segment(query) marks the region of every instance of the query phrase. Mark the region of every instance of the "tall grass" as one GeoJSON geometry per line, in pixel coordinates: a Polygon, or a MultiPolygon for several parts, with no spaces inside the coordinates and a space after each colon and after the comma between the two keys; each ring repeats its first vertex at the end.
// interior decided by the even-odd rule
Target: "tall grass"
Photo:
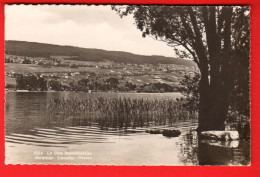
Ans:
{"type": "Polygon", "coordinates": [[[170,125],[178,120],[197,119],[197,113],[187,110],[183,106],[183,101],[170,100],[164,99],[160,100],[156,99],[147,99],[139,98],[141,99],[123,98],[113,98],[97,96],[90,96],[87,98],[82,100],[76,99],[56,99],[50,100],[48,107],[48,112],[49,118],[58,122],[62,122],[71,121],[73,125],[85,125],[93,123],[97,123],[102,127],[140,127],[147,126],[152,124],[163,125],[169,124],[170,125]]]}

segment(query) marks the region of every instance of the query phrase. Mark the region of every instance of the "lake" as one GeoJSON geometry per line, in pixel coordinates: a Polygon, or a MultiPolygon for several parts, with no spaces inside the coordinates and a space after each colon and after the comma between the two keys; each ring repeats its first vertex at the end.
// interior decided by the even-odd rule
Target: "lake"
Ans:
{"type": "Polygon", "coordinates": [[[227,142],[207,141],[198,141],[196,132],[191,130],[196,129],[197,125],[195,120],[178,121],[172,125],[151,125],[147,127],[125,128],[101,128],[96,122],[89,125],[76,125],[69,121],[64,121],[52,120],[48,118],[48,111],[47,107],[50,100],[56,98],[75,99],[84,99],[89,94],[112,98],[119,97],[153,99],[174,99],[180,97],[181,93],[155,93],[151,94],[145,93],[92,93],[60,92],[6,92],[5,115],[5,140],[6,164],[71,164],[94,165],[165,165],[169,166],[196,165],[250,165],[250,141],[231,141],[227,142]],[[145,132],[146,130],[154,127],[161,128],[173,128],[181,131],[181,136],[172,138],[165,137],[160,134],[150,134],[145,132]]]}

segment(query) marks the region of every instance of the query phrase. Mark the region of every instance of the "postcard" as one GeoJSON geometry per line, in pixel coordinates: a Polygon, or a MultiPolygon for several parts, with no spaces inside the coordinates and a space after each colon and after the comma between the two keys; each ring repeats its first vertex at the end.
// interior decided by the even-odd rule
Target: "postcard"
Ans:
{"type": "Polygon", "coordinates": [[[5,164],[105,165],[128,166],[251,166],[250,120],[250,6],[203,6],[193,5],[187,6],[163,5],[46,5],[5,4],[5,164]]]}

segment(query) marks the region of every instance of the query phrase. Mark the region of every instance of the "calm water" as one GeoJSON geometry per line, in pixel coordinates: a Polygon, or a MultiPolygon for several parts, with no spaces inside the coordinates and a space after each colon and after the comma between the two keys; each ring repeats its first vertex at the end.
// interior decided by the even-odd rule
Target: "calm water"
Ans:
{"type": "MultiPolygon", "coordinates": [[[[198,141],[196,133],[192,130],[196,128],[197,124],[191,121],[181,122],[177,122],[173,127],[182,131],[181,136],[174,138],[169,138],[165,137],[160,134],[151,134],[145,133],[145,130],[152,127],[168,128],[168,126],[158,126],[152,125],[148,127],[121,129],[110,128],[102,129],[96,124],[81,126],[75,126],[73,122],[69,120],[65,121],[52,120],[48,118],[46,108],[49,101],[54,98],[63,98],[67,99],[74,98],[82,99],[87,93],[61,92],[31,92],[25,93],[11,92],[7,92],[6,97],[5,112],[6,164],[63,164],[114,165],[219,165],[250,165],[250,143],[246,141],[242,141],[222,142],[198,141]]],[[[107,97],[123,97],[156,99],[170,99],[180,97],[180,93],[162,94],[114,93],[90,93],[101,95],[107,97]]]]}

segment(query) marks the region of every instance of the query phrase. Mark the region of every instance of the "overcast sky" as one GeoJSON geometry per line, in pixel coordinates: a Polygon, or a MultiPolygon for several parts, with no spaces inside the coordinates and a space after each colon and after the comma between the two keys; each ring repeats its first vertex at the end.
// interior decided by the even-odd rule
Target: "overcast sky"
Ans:
{"type": "Polygon", "coordinates": [[[5,5],[5,40],[17,40],[38,42],[54,44],[67,45],[89,48],[94,48],[118,51],[125,51],[137,54],[150,55],[157,55],[170,56],[174,57],[174,51],[163,42],[157,41],[149,37],[143,39],[141,33],[134,24],[134,20],[131,16],[120,18],[115,11],[112,11],[110,6],[64,5],[5,5]]]}

